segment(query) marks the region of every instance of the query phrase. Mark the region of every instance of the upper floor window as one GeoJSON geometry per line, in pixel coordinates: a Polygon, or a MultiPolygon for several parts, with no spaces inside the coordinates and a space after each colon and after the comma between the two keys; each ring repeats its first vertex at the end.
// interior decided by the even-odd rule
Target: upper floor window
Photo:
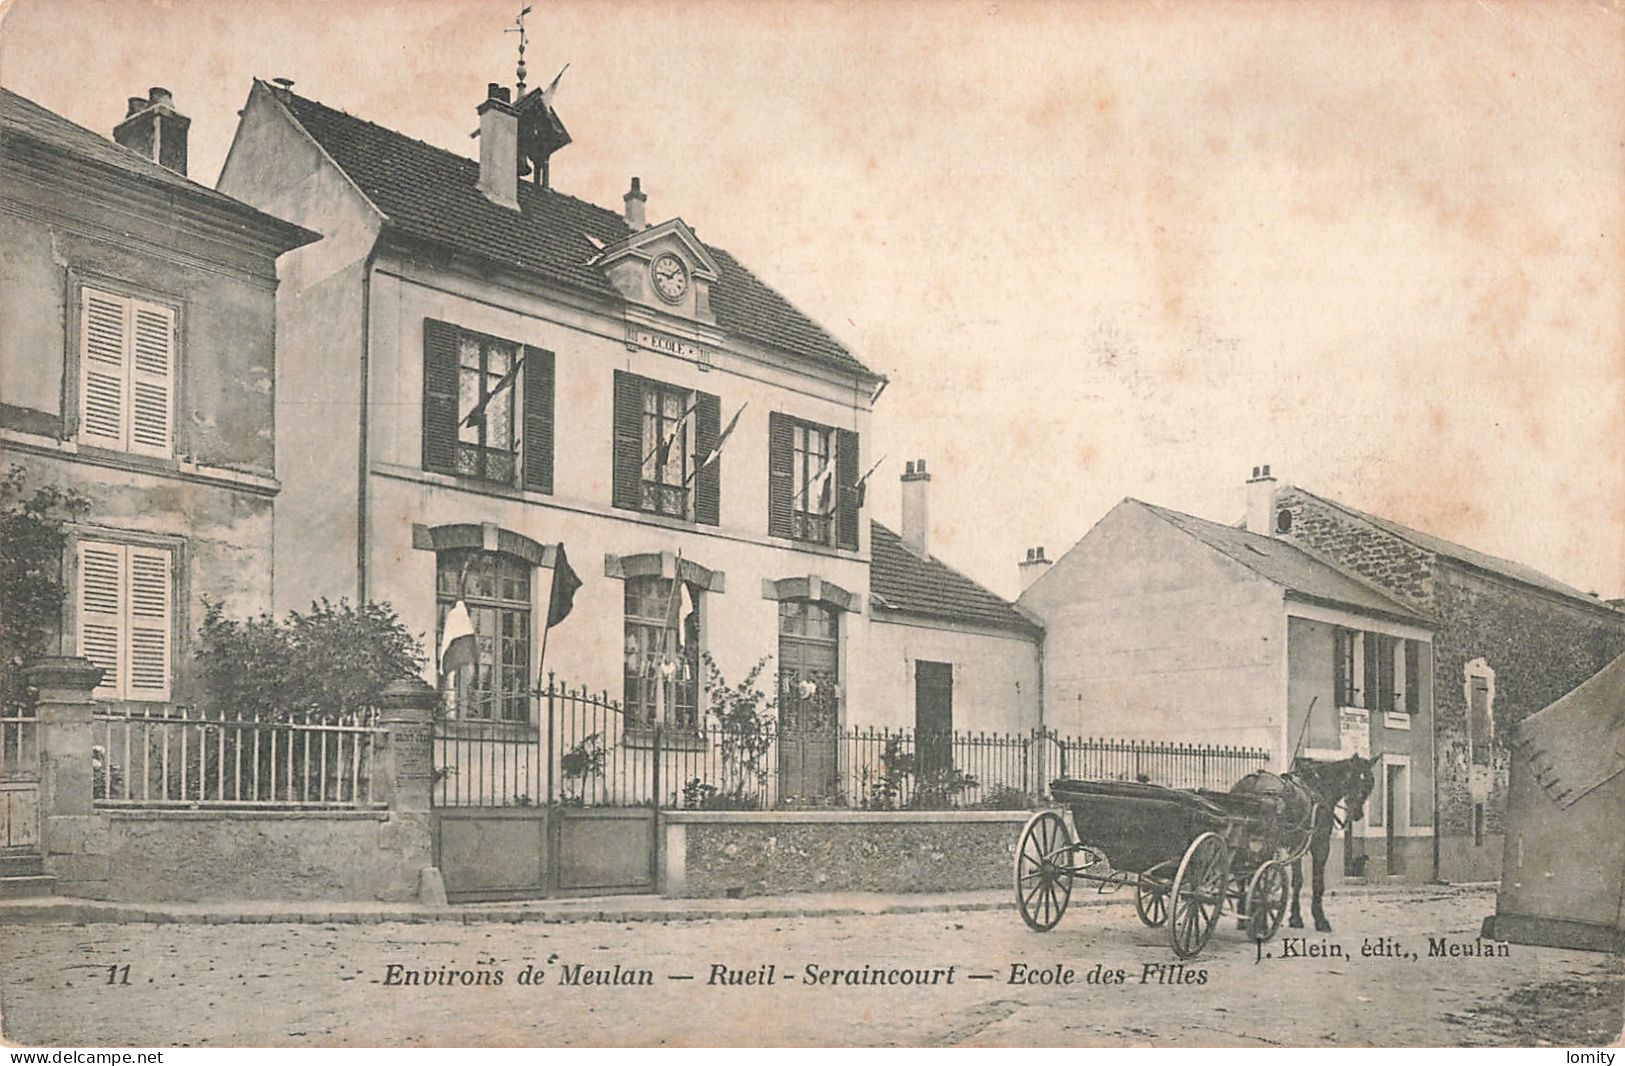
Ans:
{"type": "Polygon", "coordinates": [[[523,559],[509,554],[471,549],[453,549],[437,553],[437,619],[435,647],[439,647],[447,616],[459,599],[464,602],[474,629],[475,654],[472,664],[459,668],[445,680],[447,710],[452,716],[469,719],[521,722],[529,721],[530,661],[532,622],[532,566],[523,559]]]}
{"type": "Polygon", "coordinates": [[[629,723],[652,725],[657,722],[692,728],[698,721],[700,658],[700,620],[693,586],[686,581],[650,576],[628,577],[625,582],[625,711],[629,723]]]}
{"type": "Polygon", "coordinates": [[[717,446],[720,432],[720,398],[617,370],[614,381],[614,463],[612,492],[614,506],[713,526],[719,523],[721,459],[705,462],[717,446]]]}
{"type": "Polygon", "coordinates": [[[768,523],[770,535],[856,550],[858,543],[858,518],[862,503],[858,483],[858,433],[841,430],[775,412],[770,415],[769,438],[769,504],[768,523]]]}
{"type": "Polygon", "coordinates": [[[172,307],[87,286],[81,288],[79,355],[80,404],[78,430],[79,442],[132,453],[167,458],[173,455],[173,421],[176,351],[176,313],[172,307]]]}
{"type": "Polygon", "coordinates": [[[161,547],[82,540],[76,544],[76,628],[78,653],[103,669],[103,676],[93,695],[101,699],[168,701],[171,691],[173,590],[172,585],[173,553],[161,547]]]}
{"type": "Polygon", "coordinates": [[[1334,698],[1337,706],[1392,712],[1416,713],[1420,710],[1421,678],[1421,642],[1394,637],[1368,631],[1355,631],[1339,627],[1334,630],[1334,698]]]}
{"type": "Polygon", "coordinates": [[[553,490],[554,440],[554,360],[553,353],[426,318],[424,325],[423,465],[426,470],[472,478],[491,483],[549,493],[553,490]]]}

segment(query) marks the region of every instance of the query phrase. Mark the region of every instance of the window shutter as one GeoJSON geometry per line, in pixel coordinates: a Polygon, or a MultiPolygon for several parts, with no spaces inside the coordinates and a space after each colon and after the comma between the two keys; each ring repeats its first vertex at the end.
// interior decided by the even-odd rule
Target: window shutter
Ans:
{"type": "Polygon", "coordinates": [[[422,448],[424,470],[451,474],[456,470],[458,383],[458,331],[454,326],[431,319],[424,319],[424,347],[422,448]]]}
{"type": "Polygon", "coordinates": [[[788,417],[778,412],[770,412],[769,432],[768,532],[770,536],[791,537],[793,533],[793,495],[794,422],[788,417]]]}
{"type": "Polygon", "coordinates": [[[171,639],[171,555],[167,550],[133,547],[125,548],[129,578],[127,599],[129,620],[127,630],[128,659],[125,674],[125,696],[130,699],[164,701],[170,699],[171,639]]]}
{"type": "Polygon", "coordinates": [[[524,414],[521,447],[523,451],[523,479],[525,488],[551,494],[554,486],[554,454],[555,358],[553,352],[526,346],[522,373],[524,388],[524,414]]]}
{"type": "Polygon", "coordinates": [[[616,371],[614,379],[612,505],[618,508],[637,510],[640,506],[642,470],[642,405],[643,379],[628,372],[616,371]]]}
{"type": "Polygon", "coordinates": [[[1334,638],[1334,706],[1339,707],[1349,706],[1350,692],[1350,683],[1349,670],[1352,659],[1351,634],[1342,628],[1335,628],[1333,632],[1334,638]]]}
{"type": "Polygon", "coordinates": [[[1405,643],[1406,690],[1405,695],[1405,710],[1412,714],[1418,713],[1420,709],[1421,676],[1420,657],[1420,642],[1408,639],[1405,643]]]}
{"type": "Polygon", "coordinates": [[[134,453],[165,457],[172,455],[172,420],[175,367],[175,318],[172,309],[135,300],[131,305],[130,411],[129,448],[134,453]]]}
{"type": "Polygon", "coordinates": [[[1379,655],[1378,664],[1379,696],[1378,700],[1379,708],[1385,712],[1395,710],[1395,656],[1396,650],[1394,637],[1379,637],[1379,655]]]}
{"type": "Polygon", "coordinates": [[[123,694],[124,664],[126,659],[125,594],[126,549],[121,546],[82,541],[77,546],[78,653],[103,669],[103,676],[93,695],[99,698],[119,698],[123,694]]]}
{"type": "Polygon", "coordinates": [[[80,410],[79,439],[85,443],[119,449],[126,448],[126,398],[129,300],[85,287],[82,291],[80,365],[80,410]]]}
{"type": "MultiPolygon", "coordinates": [[[[715,447],[720,433],[720,397],[697,392],[694,429],[695,433],[694,462],[703,461],[715,447]]],[[[698,472],[695,479],[695,516],[698,523],[715,526],[719,524],[720,500],[720,478],[721,462],[720,458],[698,472]]]]}
{"type": "Polygon", "coordinates": [[[836,519],[836,534],[838,547],[854,550],[858,549],[859,512],[856,489],[859,461],[859,435],[853,431],[841,429],[836,431],[836,469],[835,473],[838,495],[836,519]]]}
{"type": "Polygon", "coordinates": [[[1379,708],[1380,675],[1379,671],[1380,647],[1381,638],[1377,633],[1367,631],[1364,635],[1364,698],[1361,705],[1372,710],[1379,708]]]}

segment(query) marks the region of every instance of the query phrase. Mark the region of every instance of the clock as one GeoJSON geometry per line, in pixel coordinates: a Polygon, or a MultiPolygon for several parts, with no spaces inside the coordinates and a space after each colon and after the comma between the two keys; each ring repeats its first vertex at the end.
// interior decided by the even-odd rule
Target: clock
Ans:
{"type": "Polygon", "coordinates": [[[688,290],[689,282],[688,268],[682,259],[675,254],[668,252],[658,256],[651,262],[651,273],[656,293],[664,300],[670,303],[676,303],[683,299],[688,290]]]}

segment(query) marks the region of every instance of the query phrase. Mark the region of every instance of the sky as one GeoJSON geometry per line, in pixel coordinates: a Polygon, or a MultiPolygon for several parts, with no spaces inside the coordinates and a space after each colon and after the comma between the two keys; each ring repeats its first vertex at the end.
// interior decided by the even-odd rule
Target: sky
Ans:
{"type": "MultiPolygon", "coordinates": [[[[1525,562],[1584,590],[1625,597],[1625,193],[1625,13],[1614,3],[1423,0],[1405,3],[827,2],[532,2],[529,84],[545,83],[568,62],[556,103],[575,140],[552,161],[555,188],[615,208],[634,173],[642,178],[650,221],[679,216],[750,266],[888,379],[865,453],[889,458],[871,499],[877,519],[896,526],[901,462],[924,457],[932,473],[932,553],[1007,596],[1017,592],[1016,561],[1035,544],[1057,557],[1125,495],[1223,521],[1239,520],[1250,467],[1268,462],[1283,480],[1490,553],[1525,562]]],[[[0,23],[0,83],[104,134],[124,115],[124,98],[161,84],[191,119],[191,176],[214,183],[253,76],[294,78],[296,92],[468,156],[486,82],[514,80],[516,0],[9,0],[0,23]]]]}

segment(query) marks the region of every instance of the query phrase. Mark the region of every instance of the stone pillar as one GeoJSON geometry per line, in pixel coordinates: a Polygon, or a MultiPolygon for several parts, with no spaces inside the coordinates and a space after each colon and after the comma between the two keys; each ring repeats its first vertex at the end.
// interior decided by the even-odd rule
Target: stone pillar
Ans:
{"type": "Polygon", "coordinates": [[[92,766],[94,690],[104,671],[85,658],[48,657],[39,659],[25,669],[25,679],[36,692],[37,743],[40,763],[39,806],[41,851],[47,872],[56,878],[63,894],[105,896],[108,876],[107,831],[94,811],[92,766]]]}
{"type": "Polygon", "coordinates": [[[446,906],[445,887],[439,870],[434,864],[434,851],[431,795],[433,784],[433,713],[439,699],[438,691],[417,677],[389,683],[378,701],[382,724],[388,732],[376,793],[387,801],[391,814],[382,842],[389,851],[407,863],[407,874],[414,866],[417,871],[417,895],[420,902],[432,906],[446,906]]]}

